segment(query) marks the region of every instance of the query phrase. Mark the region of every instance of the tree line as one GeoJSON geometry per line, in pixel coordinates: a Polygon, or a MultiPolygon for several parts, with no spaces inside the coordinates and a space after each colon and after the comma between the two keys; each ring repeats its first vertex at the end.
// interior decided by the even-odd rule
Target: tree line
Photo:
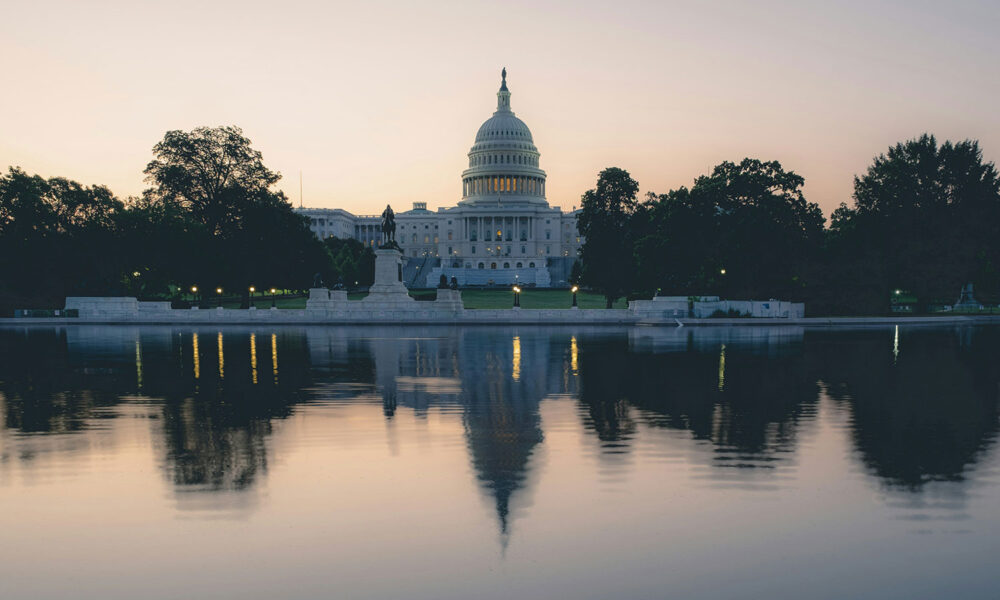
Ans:
{"type": "Polygon", "coordinates": [[[578,229],[586,239],[582,248],[579,281],[605,295],[609,306],[616,298],[661,295],[714,295],[734,299],[781,299],[806,302],[810,314],[883,314],[889,312],[892,297],[903,293],[916,299],[917,311],[933,303],[954,303],[963,284],[974,283],[978,299],[995,301],[1000,290],[1000,178],[993,163],[984,161],[977,141],[943,142],[927,134],[898,144],[876,157],[863,175],[855,177],[852,204],[843,203],[833,213],[828,227],[820,206],[804,199],[804,179],[776,162],[746,158],[738,163],[724,162],[694,181],[693,185],[638,199],[639,184],[622,168],[602,170],[595,188],[584,193],[578,229]]]}
{"type": "Polygon", "coordinates": [[[201,128],[189,132],[169,131],[153,148],[153,157],[143,172],[149,187],[139,196],[120,200],[105,186],[88,186],[60,177],[46,179],[13,167],[0,176],[0,314],[9,314],[13,308],[60,306],[65,295],[133,295],[149,298],[172,298],[196,288],[212,295],[219,287],[228,295],[248,296],[249,288],[295,290],[309,288],[317,272],[329,283],[341,280],[347,285],[369,285],[373,277],[373,252],[355,240],[318,240],[309,229],[308,219],[296,213],[283,193],[274,189],[281,175],[267,168],[251,143],[237,127],[201,128]]]}
{"type": "MultiPolygon", "coordinates": [[[[977,298],[995,302],[1000,291],[1000,178],[993,163],[984,161],[977,141],[939,142],[927,135],[897,144],[875,158],[864,174],[855,178],[852,205],[842,203],[827,222],[819,206],[803,197],[804,178],[775,162],[752,159],[722,163],[687,186],[639,199],[639,184],[622,168],[601,171],[595,188],[584,193],[578,228],[586,239],[571,278],[605,295],[610,306],[616,298],[664,295],[715,295],[735,299],[782,299],[807,302],[810,314],[884,314],[896,290],[916,299],[918,311],[935,302],[953,303],[962,284],[975,283],[977,298]]],[[[281,175],[269,169],[238,127],[201,128],[189,132],[169,131],[154,147],[144,174],[149,185],[139,197],[117,198],[106,186],[88,186],[60,177],[46,179],[12,166],[0,179],[0,314],[9,314],[14,307],[58,307],[67,295],[134,295],[145,298],[174,298],[195,288],[211,294],[217,289],[247,297],[249,288],[299,290],[310,287],[316,272],[329,284],[341,281],[348,287],[369,285],[373,277],[373,251],[354,239],[318,240],[281,191],[273,189],[281,175]]]]}

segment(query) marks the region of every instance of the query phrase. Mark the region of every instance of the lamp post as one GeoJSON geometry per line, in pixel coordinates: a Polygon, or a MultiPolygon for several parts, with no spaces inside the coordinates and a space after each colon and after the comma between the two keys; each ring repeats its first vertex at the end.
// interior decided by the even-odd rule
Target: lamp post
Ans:
{"type": "Polygon", "coordinates": [[[520,309],[520,298],[521,288],[515,285],[513,288],[514,294],[514,302],[513,307],[520,309]]]}
{"type": "Polygon", "coordinates": [[[193,286],[191,288],[191,292],[193,297],[193,301],[197,307],[198,303],[198,288],[197,286],[193,286]]]}
{"type": "Polygon", "coordinates": [[[216,288],[216,289],[218,301],[218,308],[222,308],[223,307],[222,302],[222,297],[223,289],[220,287],[216,288]]]}
{"type": "Polygon", "coordinates": [[[271,308],[276,308],[276,289],[271,287],[270,292],[272,296],[272,303],[271,308]]]}
{"type": "Polygon", "coordinates": [[[578,308],[577,295],[579,289],[577,285],[573,285],[571,289],[572,295],[572,308],[578,308]]]}
{"type": "Polygon", "coordinates": [[[255,308],[254,303],[254,297],[255,287],[250,285],[249,290],[249,300],[250,308],[255,308]]]}

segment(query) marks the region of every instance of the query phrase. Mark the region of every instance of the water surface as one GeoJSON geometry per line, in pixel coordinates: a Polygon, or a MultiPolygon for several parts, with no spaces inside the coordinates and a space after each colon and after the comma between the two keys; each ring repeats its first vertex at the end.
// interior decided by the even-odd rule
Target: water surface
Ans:
{"type": "Polygon", "coordinates": [[[692,598],[996,598],[1000,514],[997,437],[1000,384],[1000,330],[993,328],[885,328],[849,331],[781,328],[566,328],[128,327],[83,325],[59,328],[1,328],[0,344],[0,598],[692,598]]]}

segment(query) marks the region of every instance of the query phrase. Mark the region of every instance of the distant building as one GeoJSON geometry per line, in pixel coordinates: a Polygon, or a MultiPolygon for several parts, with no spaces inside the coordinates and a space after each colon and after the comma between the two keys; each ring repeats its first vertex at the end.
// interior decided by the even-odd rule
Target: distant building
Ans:
{"type": "MultiPolygon", "coordinates": [[[[566,285],[572,263],[578,256],[582,241],[577,228],[578,210],[565,213],[558,207],[550,207],[545,197],[546,175],[539,167],[539,153],[528,126],[512,112],[504,71],[497,97],[497,110],[479,129],[469,154],[469,168],[462,173],[462,198],[456,206],[429,211],[424,202],[414,202],[412,210],[397,213],[396,239],[408,260],[405,282],[411,287],[430,287],[436,284],[441,274],[456,278],[461,285],[505,285],[517,283],[542,287],[566,285]]],[[[378,215],[357,216],[341,209],[302,208],[297,211],[310,218],[310,229],[320,237],[351,237],[372,246],[380,242],[380,219],[378,215]]]]}

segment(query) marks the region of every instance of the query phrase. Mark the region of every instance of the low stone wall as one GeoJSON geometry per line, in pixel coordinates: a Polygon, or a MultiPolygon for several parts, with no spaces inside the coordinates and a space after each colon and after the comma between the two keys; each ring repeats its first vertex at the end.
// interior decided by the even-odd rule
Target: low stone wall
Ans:
{"type": "MultiPolygon", "coordinates": [[[[834,323],[832,319],[804,319],[804,305],[779,301],[722,301],[714,297],[706,297],[694,303],[690,311],[688,297],[660,297],[630,302],[628,309],[487,309],[465,310],[459,290],[440,289],[434,302],[418,302],[397,289],[371,295],[363,301],[348,301],[345,291],[317,288],[310,291],[306,309],[234,309],[212,308],[171,309],[169,302],[138,302],[135,298],[109,297],[68,297],[65,309],[78,311],[79,318],[48,318],[46,322],[122,323],[127,322],[175,324],[192,323],[247,323],[414,324],[596,324],[683,325],[766,324],[788,324],[808,322],[820,325],[834,323]],[[705,318],[719,311],[726,312],[731,310],[759,318],[705,318]]],[[[24,317],[17,322],[28,322],[24,317]]],[[[873,319],[862,319],[871,324],[873,319]]]]}
{"type": "Polygon", "coordinates": [[[65,310],[77,310],[80,318],[126,318],[138,315],[139,311],[139,304],[136,298],[124,297],[66,297],[65,310]]]}
{"type": "Polygon", "coordinates": [[[702,297],[692,302],[688,297],[678,296],[659,296],[649,300],[636,300],[629,303],[629,309],[644,319],[682,319],[692,317],[699,319],[708,318],[719,313],[733,317],[774,318],[803,318],[805,314],[804,304],[777,300],[759,301],[721,300],[717,297],[702,297]]]}

